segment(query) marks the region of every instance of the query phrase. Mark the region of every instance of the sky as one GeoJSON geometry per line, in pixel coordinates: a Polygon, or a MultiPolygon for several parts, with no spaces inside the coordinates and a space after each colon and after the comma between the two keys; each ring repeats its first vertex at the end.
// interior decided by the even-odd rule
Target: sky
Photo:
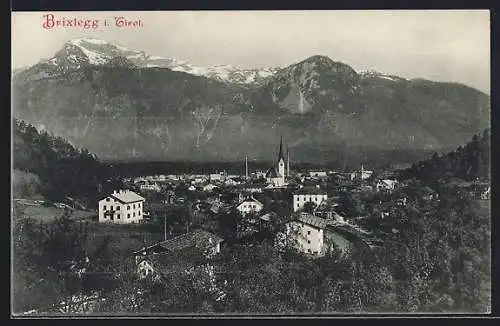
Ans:
{"type": "Polygon", "coordinates": [[[419,10],[375,11],[375,10],[324,11],[192,11],[66,12],[12,12],[12,68],[18,68],[33,65],[41,59],[49,59],[69,40],[82,37],[99,38],[135,50],[141,50],[150,55],[164,56],[186,61],[199,66],[230,64],[244,68],[256,68],[286,66],[317,54],[329,56],[332,60],[347,63],[357,71],[370,69],[407,78],[424,78],[437,81],[459,82],[490,94],[490,16],[488,10],[419,10]],[[43,28],[45,14],[53,14],[56,19],[98,20],[96,29],[74,26],[43,28]],[[118,27],[115,23],[115,16],[121,16],[130,21],[141,21],[140,26],[118,27]]]}

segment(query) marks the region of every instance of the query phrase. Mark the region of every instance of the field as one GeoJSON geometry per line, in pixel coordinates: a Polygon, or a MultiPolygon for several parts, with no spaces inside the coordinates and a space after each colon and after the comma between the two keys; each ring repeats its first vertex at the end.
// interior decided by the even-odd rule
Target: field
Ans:
{"type": "Polygon", "coordinates": [[[120,251],[132,251],[140,249],[145,244],[150,245],[150,244],[164,239],[164,232],[159,228],[155,228],[149,225],[133,224],[128,225],[106,224],[95,222],[90,223],[89,245],[96,246],[107,236],[110,241],[110,246],[120,251]]]}
{"type": "Polygon", "coordinates": [[[104,224],[93,221],[89,223],[89,233],[86,248],[89,252],[95,251],[103,242],[107,237],[107,250],[111,257],[112,262],[108,266],[103,266],[105,271],[124,272],[126,269],[133,268],[133,252],[147,246],[164,239],[164,235],[163,231],[160,227],[156,228],[150,225],[132,224],[128,225],[104,224]]]}
{"type": "MultiPolygon", "coordinates": [[[[54,207],[47,207],[37,203],[33,201],[15,201],[15,209],[22,211],[21,217],[29,217],[39,221],[45,222],[49,222],[62,215],[65,209],[54,207]]],[[[78,210],[74,210],[69,218],[76,220],[89,219],[97,214],[94,212],[84,211],[78,210]]]]}

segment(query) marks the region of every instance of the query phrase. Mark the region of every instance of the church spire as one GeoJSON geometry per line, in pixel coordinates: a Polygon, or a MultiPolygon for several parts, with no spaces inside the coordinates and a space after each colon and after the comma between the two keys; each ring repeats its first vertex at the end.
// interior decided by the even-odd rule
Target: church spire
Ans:
{"type": "Polygon", "coordinates": [[[286,176],[289,177],[290,175],[290,158],[289,149],[287,145],[287,161],[286,176]]]}
{"type": "Polygon", "coordinates": [[[279,149],[278,162],[281,160],[284,160],[283,153],[283,145],[282,136],[280,136],[280,145],[279,149]]]}

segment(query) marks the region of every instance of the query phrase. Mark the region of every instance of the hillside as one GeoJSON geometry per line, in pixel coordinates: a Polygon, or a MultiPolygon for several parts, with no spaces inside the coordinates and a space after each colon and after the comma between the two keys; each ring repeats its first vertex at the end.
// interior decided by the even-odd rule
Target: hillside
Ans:
{"type": "Polygon", "coordinates": [[[489,125],[489,96],[465,85],[418,80],[412,80],[375,73],[358,73],[348,65],[323,56],[314,56],[281,69],[275,69],[258,83],[242,84],[221,80],[208,74],[200,74],[161,65],[153,67],[138,61],[140,52],[127,52],[115,50],[107,43],[93,45],[94,52],[84,51],[70,42],[52,58],[22,71],[14,76],[13,101],[15,116],[67,139],[77,146],[87,148],[103,159],[176,160],[240,160],[246,156],[259,160],[275,160],[277,142],[281,134],[296,161],[323,162],[335,159],[343,160],[352,155],[347,149],[357,148],[356,154],[360,152],[374,153],[378,150],[421,149],[440,151],[458,146],[489,125]]]}
{"type": "Polygon", "coordinates": [[[15,172],[14,189],[19,197],[26,198],[41,195],[48,201],[65,201],[67,196],[75,199],[87,206],[93,206],[96,200],[103,191],[107,191],[113,187],[113,179],[109,173],[108,166],[100,162],[95,155],[90,153],[85,149],[76,149],[62,138],[53,136],[45,132],[40,132],[33,126],[22,121],[15,119],[13,129],[13,151],[15,155],[13,162],[13,167],[15,172]]]}
{"type": "Polygon", "coordinates": [[[490,181],[491,175],[491,164],[490,160],[491,152],[491,139],[490,130],[486,129],[481,135],[474,135],[471,141],[464,146],[460,146],[454,151],[441,155],[434,153],[430,159],[415,163],[412,167],[404,171],[402,175],[406,178],[410,178],[414,177],[423,181],[432,182],[442,179],[446,179],[455,178],[467,181],[481,180],[486,181],[490,181]]]}

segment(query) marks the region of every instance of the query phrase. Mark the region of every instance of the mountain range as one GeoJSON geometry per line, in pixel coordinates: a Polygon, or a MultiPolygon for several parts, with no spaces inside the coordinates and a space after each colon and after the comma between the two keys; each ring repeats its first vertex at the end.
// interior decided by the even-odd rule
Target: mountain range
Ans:
{"type": "Polygon", "coordinates": [[[103,40],[85,38],[68,41],[53,57],[17,72],[13,75],[13,104],[15,117],[65,138],[77,147],[85,147],[105,160],[240,160],[245,157],[262,160],[275,159],[280,135],[284,139],[293,159],[307,162],[330,161],[351,155],[388,149],[445,151],[467,142],[474,135],[490,126],[490,99],[488,95],[462,84],[437,82],[421,79],[409,79],[373,72],[358,72],[348,65],[321,55],[315,55],[285,67],[262,69],[241,69],[231,66],[197,67],[179,60],[149,55],[141,51],[130,50],[103,40]]]}

